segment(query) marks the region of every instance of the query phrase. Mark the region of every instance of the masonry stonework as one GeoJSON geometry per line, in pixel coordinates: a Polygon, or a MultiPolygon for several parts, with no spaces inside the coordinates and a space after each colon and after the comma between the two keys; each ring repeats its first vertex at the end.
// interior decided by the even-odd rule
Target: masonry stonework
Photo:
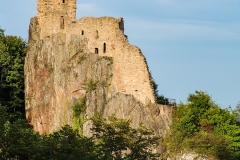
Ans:
{"type": "MultiPolygon", "coordinates": [[[[111,17],[106,17],[96,18],[90,17],[82,18],[79,20],[75,20],[76,16],[76,0],[65,0],[63,4],[63,0],[38,0],[38,13],[37,17],[39,22],[39,26],[41,29],[40,38],[43,39],[43,38],[59,32],[66,34],[66,43],[68,43],[71,38],[71,35],[75,35],[85,37],[88,41],[88,48],[90,52],[95,53],[95,49],[98,49],[99,56],[105,56],[114,57],[114,68],[118,74],[114,74],[113,83],[118,91],[128,94],[132,94],[138,99],[144,103],[146,101],[150,101],[154,103],[154,97],[152,89],[150,83],[150,77],[145,59],[140,50],[140,49],[135,46],[130,45],[124,33],[124,25],[123,18],[116,19],[111,17]]],[[[72,56],[70,51],[69,59],[72,56]]]]}
{"type": "MultiPolygon", "coordinates": [[[[60,128],[64,124],[72,125],[72,110],[71,106],[75,104],[79,98],[86,97],[86,109],[85,114],[86,118],[90,118],[94,112],[99,111],[102,115],[107,116],[114,113],[120,118],[131,118],[135,127],[141,122],[153,127],[157,134],[163,134],[168,125],[160,113],[160,109],[155,103],[155,97],[151,82],[152,80],[145,58],[141,51],[138,47],[129,44],[127,37],[124,33],[124,22],[123,18],[102,17],[98,18],[90,17],[86,17],[76,20],[76,0],[38,0],[38,9],[37,16],[31,19],[29,31],[29,50],[26,57],[25,66],[25,86],[26,108],[26,115],[28,120],[33,126],[35,130],[41,133],[49,133],[60,128]],[[96,83],[96,87],[90,91],[87,85],[90,81],[96,83]]],[[[85,128],[85,133],[89,132],[90,123],[86,121],[85,128]]]]}

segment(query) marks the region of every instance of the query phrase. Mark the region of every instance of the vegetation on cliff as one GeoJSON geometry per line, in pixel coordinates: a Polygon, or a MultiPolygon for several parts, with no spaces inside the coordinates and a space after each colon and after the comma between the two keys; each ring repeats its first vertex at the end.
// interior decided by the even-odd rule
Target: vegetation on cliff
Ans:
{"type": "Polygon", "coordinates": [[[126,160],[139,159],[137,160],[156,159],[159,155],[152,152],[152,148],[158,146],[158,138],[153,135],[153,131],[144,126],[134,129],[130,127],[132,121],[123,119],[118,119],[114,116],[110,116],[108,121],[97,114],[92,118],[93,124],[93,137],[85,137],[79,134],[78,130],[74,130],[69,126],[63,126],[60,130],[47,135],[40,135],[32,130],[32,129],[24,120],[18,120],[12,123],[10,123],[4,107],[0,107],[0,158],[3,160],[13,159],[20,160],[78,160],[80,156],[82,160],[110,160],[114,159],[119,160],[126,160]]]}
{"type": "Polygon", "coordinates": [[[158,104],[169,105],[169,99],[164,97],[163,95],[159,95],[158,90],[158,84],[156,84],[156,82],[152,79],[151,83],[154,91],[154,94],[156,99],[156,103],[158,104]]]}

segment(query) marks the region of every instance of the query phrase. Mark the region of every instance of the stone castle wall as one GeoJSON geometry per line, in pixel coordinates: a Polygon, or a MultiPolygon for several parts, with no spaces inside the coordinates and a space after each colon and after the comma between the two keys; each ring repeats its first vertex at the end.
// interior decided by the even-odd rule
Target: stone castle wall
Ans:
{"type": "MultiPolygon", "coordinates": [[[[122,17],[117,19],[110,17],[100,17],[102,18],[85,17],[78,20],[74,20],[75,17],[76,7],[73,5],[76,4],[76,0],[65,0],[65,3],[62,3],[63,0],[53,1],[48,0],[48,1],[39,0],[38,8],[38,16],[39,26],[41,29],[40,38],[43,39],[43,38],[60,32],[66,35],[66,43],[70,43],[71,35],[75,35],[79,37],[85,37],[88,42],[88,48],[90,52],[94,53],[98,53],[99,56],[105,56],[114,57],[114,69],[116,73],[113,78],[113,83],[117,91],[126,94],[132,94],[144,104],[150,102],[154,103],[155,100],[151,84],[151,77],[149,73],[145,58],[138,47],[130,45],[128,42],[128,40],[124,34],[124,22],[122,17]],[[61,18],[64,18],[64,24],[61,24],[62,22],[61,18]],[[44,12],[46,15],[42,16],[44,12]],[[49,5],[49,9],[46,7],[49,5]]],[[[69,58],[73,56],[69,50],[70,53],[69,58]]]]}
{"type": "Polygon", "coordinates": [[[46,17],[47,19],[49,15],[50,14],[54,12],[56,12],[61,16],[65,16],[67,15],[70,19],[75,20],[76,18],[76,0],[37,0],[37,16],[40,20],[39,21],[40,25],[44,25],[46,21],[46,17]]]}
{"type": "MultiPolygon", "coordinates": [[[[41,133],[48,133],[58,129],[65,124],[72,125],[72,106],[77,102],[79,98],[86,97],[86,117],[90,117],[96,111],[101,111],[104,116],[114,113],[120,118],[133,118],[136,127],[140,121],[146,124],[158,126],[157,130],[163,127],[161,118],[159,114],[159,109],[155,103],[155,98],[151,82],[151,78],[145,58],[138,47],[129,44],[127,37],[124,34],[124,23],[123,18],[101,17],[100,18],[86,17],[76,20],[74,15],[76,7],[76,0],[65,0],[65,4],[62,4],[63,0],[38,0],[38,15],[31,19],[29,31],[29,48],[25,62],[25,86],[26,108],[26,115],[29,122],[33,125],[35,130],[41,133]],[[97,83],[97,87],[92,90],[87,89],[87,84],[90,80],[97,83]]],[[[156,131],[159,133],[165,131],[156,131]]]]}

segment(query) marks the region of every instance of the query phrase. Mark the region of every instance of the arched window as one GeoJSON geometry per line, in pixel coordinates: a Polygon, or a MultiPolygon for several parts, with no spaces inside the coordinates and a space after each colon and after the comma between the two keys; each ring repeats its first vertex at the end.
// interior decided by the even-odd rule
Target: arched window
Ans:
{"type": "Polygon", "coordinates": [[[106,53],[106,43],[103,43],[103,53],[106,53]]]}
{"type": "Polygon", "coordinates": [[[60,28],[63,29],[64,29],[64,18],[65,17],[61,16],[60,21],[60,28]]]}
{"type": "Polygon", "coordinates": [[[98,48],[95,48],[95,54],[98,54],[98,48]]]}

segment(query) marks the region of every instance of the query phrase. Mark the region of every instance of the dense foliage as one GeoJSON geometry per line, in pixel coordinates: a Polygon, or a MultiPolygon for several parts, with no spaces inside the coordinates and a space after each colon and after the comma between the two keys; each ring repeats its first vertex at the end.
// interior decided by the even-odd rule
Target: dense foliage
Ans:
{"type": "Polygon", "coordinates": [[[24,61],[26,48],[26,44],[21,38],[14,36],[6,36],[5,37],[4,32],[0,27],[0,103],[1,105],[6,107],[7,111],[11,117],[11,121],[15,121],[19,118],[23,118],[24,112],[24,61]]]}
{"type": "Polygon", "coordinates": [[[92,129],[94,134],[93,135],[96,145],[96,152],[98,156],[98,159],[105,160],[110,160],[114,159],[119,160],[139,160],[156,159],[160,155],[153,153],[152,149],[156,148],[158,146],[158,142],[159,138],[155,136],[153,130],[146,127],[141,124],[137,129],[130,127],[132,121],[124,119],[118,119],[113,115],[108,117],[108,121],[100,116],[100,114],[96,114],[92,119],[94,125],[92,129]]]}
{"type": "Polygon", "coordinates": [[[177,108],[174,114],[173,119],[173,123],[171,126],[168,137],[166,138],[166,142],[167,147],[171,152],[176,154],[183,150],[192,151],[203,154],[213,157],[221,159],[240,159],[240,129],[236,114],[240,113],[235,110],[232,114],[231,112],[226,109],[221,108],[211,100],[211,97],[207,94],[200,91],[196,91],[195,94],[190,94],[188,98],[188,104],[180,103],[177,108]]]}
{"type": "Polygon", "coordinates": [[[126,160],[139,159],[137,160],[155,159],[159,155],[152,153],[152,147],[156,147],[158,143],[158,137],[153,136],[153,132],[144,126],[134,129],[130,127],[131,121],[122,119],[118,119],[114,116],[109,117],[108,121],[97,114],[92,118],[93,124],[93,131],[94,135],[90,138],[80,135],[78,131],[68,126],[64,126],[60,131],[54,132],[48,135],[40,135],[31,129],[24,120],[18,120],[12,123],[9,122],[4,107],[1,107],[0,113],[1,117],[0,126],[0,159],[5,160],[11,159],[22,160],[78,160],[79,158],[82,160],[126,160]]]}

